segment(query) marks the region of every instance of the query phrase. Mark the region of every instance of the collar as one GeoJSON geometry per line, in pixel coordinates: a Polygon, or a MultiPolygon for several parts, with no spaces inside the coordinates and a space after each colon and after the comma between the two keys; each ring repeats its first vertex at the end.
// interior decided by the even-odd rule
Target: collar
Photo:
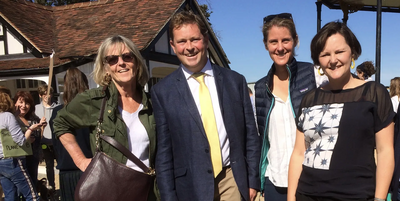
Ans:
{"type": "MultiPolygon", "coordinates": [[[[214,77],[214,73],[211,65],[210,60],[209,61],[208,59],[206,64],[201,71],[202,72],[209,76],[214,77]]],[[[190,79],[193,74],[193,72],[192,72],[185,67],[184,65],[180,64],[180,68],[181,67],[183,72],[186,79],[186,80],[190,79]]]]}

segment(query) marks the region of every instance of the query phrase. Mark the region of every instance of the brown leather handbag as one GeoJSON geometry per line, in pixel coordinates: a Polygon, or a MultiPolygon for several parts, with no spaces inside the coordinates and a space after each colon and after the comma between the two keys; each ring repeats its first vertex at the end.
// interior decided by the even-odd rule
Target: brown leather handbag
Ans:
{"type": "Polygon", "coordinates": [[[107,136],[101,135],[101,128],[106,98],[103,98],[102,105],[100,112],[100,116],[98,122],[96,138],[96,152],[90,163],[85,171],[82,175],[76,187],[74,196],[76,201],[147,201],[149,192],[152,188],[155,176],[155,172],[153,169],[149,168],[135,156],[125,147],[111,137],[107,136]],[[101,151],[100,140],[102,140],[110,144],[122,153],[145,172],[140,172],[132,169],[110,157],[101,151]]]}

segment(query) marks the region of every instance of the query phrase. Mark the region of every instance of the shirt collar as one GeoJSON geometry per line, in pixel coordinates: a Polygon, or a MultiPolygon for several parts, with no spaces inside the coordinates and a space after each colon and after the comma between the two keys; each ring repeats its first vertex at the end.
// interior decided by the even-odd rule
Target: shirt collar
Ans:
{"type": "MultiPolygon", "coordinates": [[[[214,76],[213,73],[212,67],[210,61],[211,60],[207,60],[207,63],[206,64],[201,71],[202,72],[209,76],[213,77],[214,76]]],[[[183,65],[181,63],[180,65],[182,68],[184,75],[187,81],[192,76],[193,72],[192,72],[183,65]]]]}

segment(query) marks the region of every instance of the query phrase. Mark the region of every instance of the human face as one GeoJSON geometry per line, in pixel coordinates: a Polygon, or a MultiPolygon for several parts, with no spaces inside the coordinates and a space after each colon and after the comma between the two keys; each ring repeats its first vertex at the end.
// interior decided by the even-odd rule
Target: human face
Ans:
{"type": "Polygon", "coordinates": [[[364,77],[363,72],[357,71],[356,70],[357,74],[357,75],[359,79],[364,80],[364,77]]]}
{"type": "Polygon", "coordinates": [[[352,58],[351,49],[346,42],[344,37],[341,34],[337,33],[330,36],[327,40],[325,46],[323,50],[319,56],[319,61],[322,69],[329,79],[329,81],[332,81],[340,79],[346,76],[350,75],[350,69],[352,58]]]}
{"type": "Polygon", "coordinates": [[[130,85],[136,82],[137,71],[136,64],[135,66],[136,61],[133,55],[125,45],[121,44],[116,44],[111,46],[107,52],[107,57],[111,57],[112,55],[116,55],[118,56],[118,60],[115,64],[111,63],[112,65],[105,63],[107,71],[112,77],[113,81],[117,84],[121,86],[126,84],[130,85]],[[133,58],[130,62],[130,59],[123,59],[124,55],[129,55],[130,53],[133,58]]]}
{"type": "Polygon", "coordinates": [[[184,66],[193,72],[199,72],[206,64],[208,59],[207,57],[208,37],[201,34],[200,30],[196,24],[185,24],[180,27],[173,30],[173,34],[174,38],[170,42],[170,44],[178,58],[184,66]]]}
{"type": "Polygon", "coordinates": [[[48,104],[46,105],[50,105],[51,101],[52,94],[48,95],[46,94],[42,94],[44,95],[40,95],[38,96],[42,99],[43,103],[48,104]]]}
{"type": "Polygon", "coordinates": [[[20,113],[20,116],[25,116],[29,111],[31,107],[31,105],[29,103],[25,102],[25,100],[21,97],[19,97],[15,104],[15,108],[20,111],[16,111],[20,113]]]}
{"type": "Polygon", "coordinates": [[[287,65],[293,56],[293,50],[295,47],[294,39],[293,39],[289,30],[285,27],[272,26],[269,31],[268,34],[268,38],[265,44],[265,46],[271,58],[274,62],[274,65],[278,67],[283,67],[287,65]]]}

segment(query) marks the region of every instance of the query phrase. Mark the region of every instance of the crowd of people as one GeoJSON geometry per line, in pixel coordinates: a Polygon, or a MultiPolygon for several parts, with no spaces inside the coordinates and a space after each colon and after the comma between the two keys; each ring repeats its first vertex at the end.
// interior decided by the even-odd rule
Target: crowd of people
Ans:
{"type": "Polygon", "coordinates": [[[119,35],[106,38],[98,49],[93,75],[98,88],[88,89],[88,80],[84,73],[75,68],[67,69],[64,80],[63,104],[52,103],[52,89],[45,85],[38,88],[41,103],[35,106],[31,94],[26,91],[17,91],[12,101],[10,90],[0,87],[0,127],[1,131],[0,156],[0,177],[6,201],[14,201],[16,196],[22,195],[26,200],[39,200],[36,188],[39,162],[44,159],[50,189],[55,189],[54,174],[54,159],[56,159],[60,177],[61,201],[74,200],[74,193],[80,177],[93,162],[92,158],[100,142],[104,153],[135,171],[144,172],[141,168],[112,145],[98,141],[98,133],[113,138],[130,151],[145,165],[156,170],[156,179],[147,196],[147,200],[254,201],[258,196],[275,201],[332,201],[336,200],[369,201],[383,201],[392,192],[392,200],[400,199],[398,192],[400,169],[397,134],[400,121],[396,117],[400,95],[400,77],[391,79],[389,94],[385,86],[370,80],[375,71],[373,63],[368,61],[357,66],[355,75],[351,71],[362,52],[361,44],[351,30],[342,22],[328,22],[313,38],[310,47],[312,63],[297,61],[295,57],[295,49],[299,41],[292,15],[287,13],[266,16],[263,21],[262,33],[264,46],[273,63],[265,77],[256,82],[254,97],[243,76],[231,70],[215,65],[208,57],[209,36],[207,27],[199,16],[189,11],[181,11],[172,17],[169,26],[170,45],[181,63],[178,69],[153,86],[149,94],[144,89],[150,77],[145,62],[136,46],[129,38],[119,35]],[[28,145],[31,151],[8,156],[4,148],[11,143],[21,147],[28,145]],[[98,117],[103,113],[101,130],[98,126],[98,117]],[[2,133],[7,133],[12,137],[7,140],[2,133]]]}

